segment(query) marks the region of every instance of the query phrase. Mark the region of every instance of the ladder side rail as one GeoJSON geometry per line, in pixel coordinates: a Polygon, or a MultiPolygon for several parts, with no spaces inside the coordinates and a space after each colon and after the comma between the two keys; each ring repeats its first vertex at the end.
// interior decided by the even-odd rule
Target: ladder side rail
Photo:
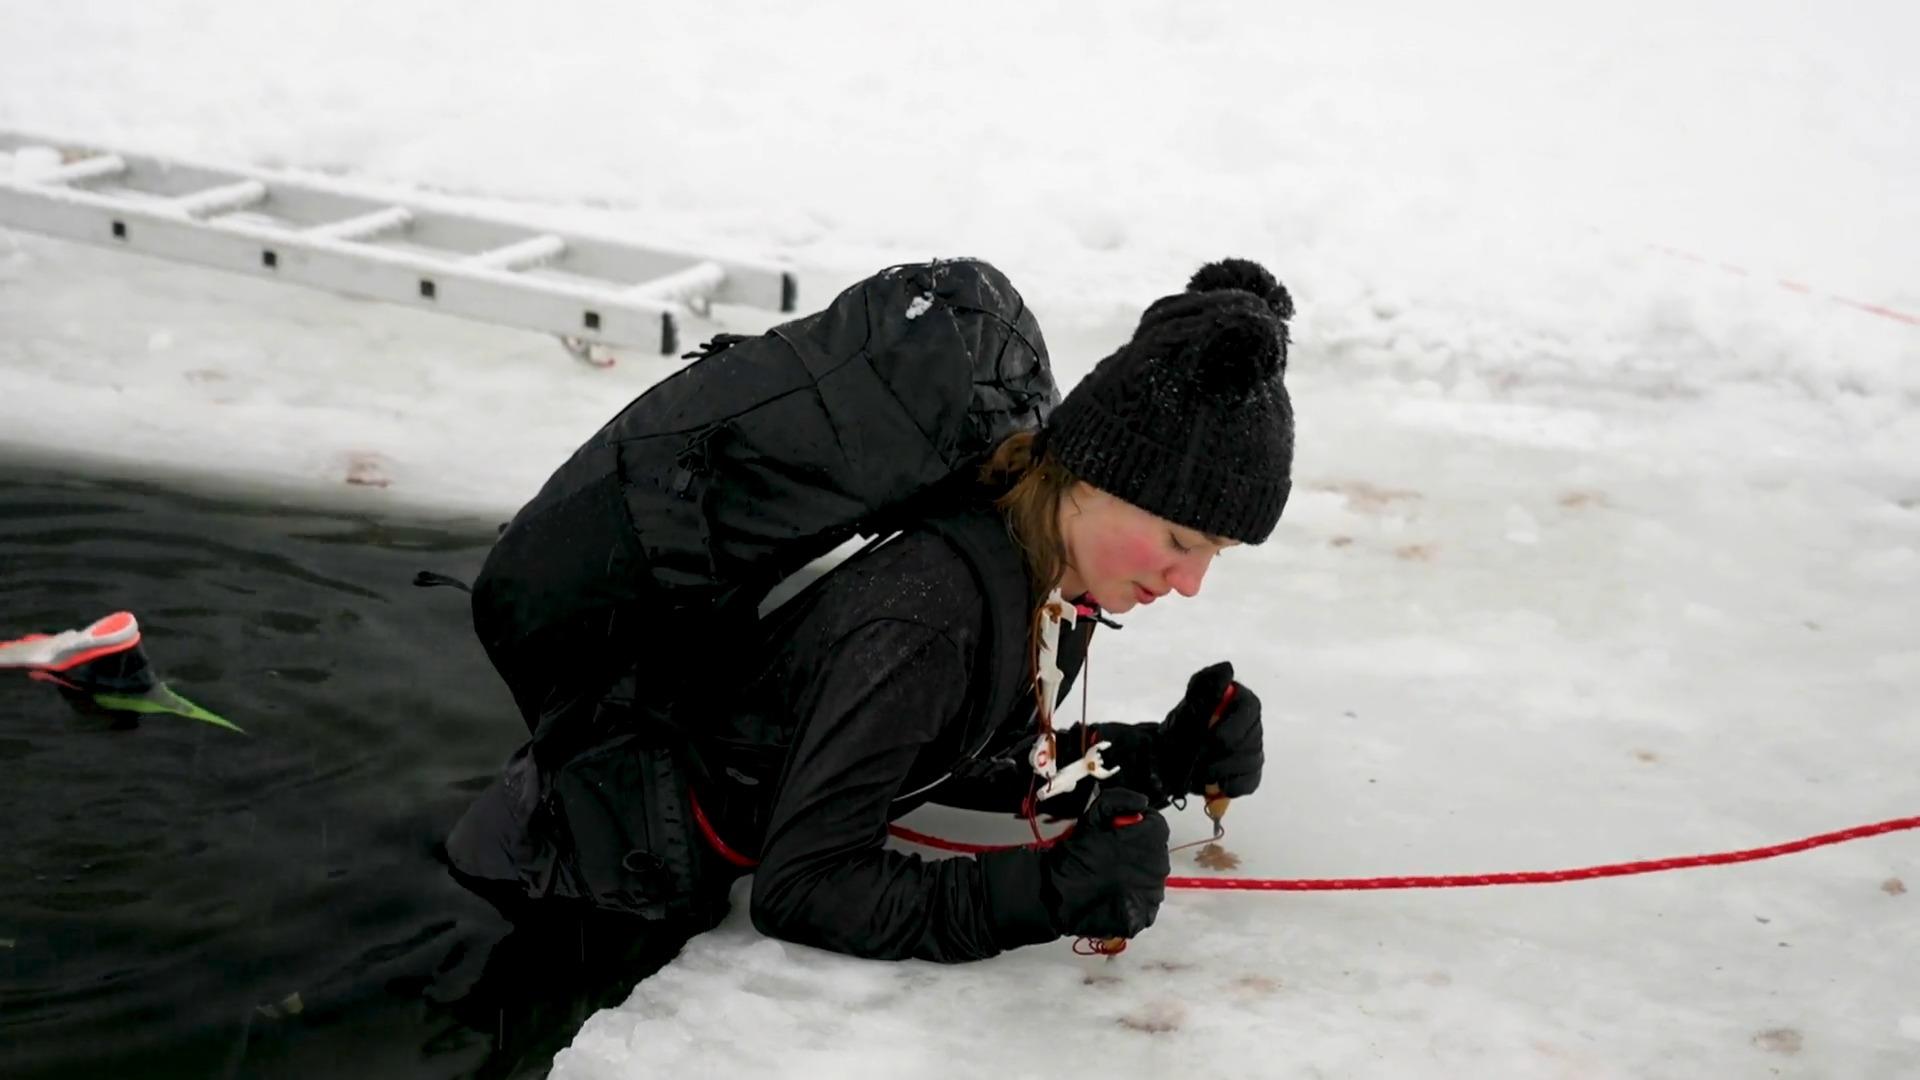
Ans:
{"type": "Polygon", "coordinates": [[[558,267],[574,273],[617,282],[627,288],[639,287],[704,263],[717,263],[724,272],[723,280],[708,298],[715,303],[754,307],[777,312],[793,312],[795,305],[795,289],[791,272],[770,264],[625,244],[561,233],[568,243],[568,255],[558,267]]]}
{"type": "MultiPolygon", "coordinates": [[[[553,268],[577,276],[604,280],[611,289],[630,288],[706,261],[719,262],[726,272],[724,281],[710,298],[712,302],[756,307],[776,311],[793,311],[796,291],[792,274],[775,265],[600,239],[524,223],[510,223],[421,204],[415,199],[339,190],[321,178],[246,167],[218,167],[139,154],[119,154],[129,168],[115,183],[166,200],[249,179],[261,180],[270,190],[263,212],[305,226],[317,226],[366,214],[390,206],[405,206],[414,216],[406,241],[467,256],[498,248],[535,235],[551,232],[566,244],[566,253],[551,264],[553,268]]],[[[70,148],[58,140],[0,132],[0,146],[70,148]]]]}
{"type": "MultiPolygon", "coordinates": [[[[111,187],[124,187],[140,195],[167,200],[247,180],[258,180],[269,187],[270,213],[302,226],[312,226],[356,216],[408,201],[369,193],[364,194],[333,187],[318,178],[306,179],[297,174],[242,166],[222,166],[112,150],[0,130],[0,150],[49,149],[67,153],[83,150],[97,154],[111,154],[124,162],[127,168],[111,187]]],[[[31,172],[13,182],[32,183],[39,179],[31,172]]],[[[1,175],[0,185],[8,181],[1,175]]]]}
{"type": "MultiPolygon", "coordinates": [[[[101,152],[76,160],[50,172],[27,171],[11,182],[33,186],[60,187],[117,198],[125,188],[127,200],[164,205],[198,197],[215,190],[240,191],[248,181],[263,184],[268,191],[263,205],[253,207],[298,225],[316,225],[363,215],[390,205],[389,201],[350,195],[304,184],[285,182],[268,173],[244,169],[223,169],[172,162],[149,155],[101,152]]],[[[0,149],[64,149],[58,144],[0,132],[0,149]]]]}
{"type": "Polygon", "coordinates": [[[793,311],[795,289],[790,273],[772,265],[603,240],[558,229],[545,230],[529,225],[510,225],[460,212],[415,208],[416,220],[408,239],[423,246],[464,253],[481,254],[539,236],[556,237],[565,248],[546,265],[573,276],[598,280],[615,290],[630,289],[704,263],[717,263],[724,269],[724,279],[708,299],[718,303],[751,306],[776,311],[793,311]]]}
{"type": "Polygon", "coordinates": [[[679,318],[671,305],[614,295],[603,290],[529,278],[511,271],[469,266],[356,244],[325,241],[298,245],[280,257],[281,278],[340,293],[610,346],[645,348],[673,354],[679,347],[679,318]]]}
{"type": "Polygon", "coordinates": [[[30,190],[0,182],[0,226],[10,225],[88,243],[165,257],[259,277],[299,283],[340,293],[615,346],[652,348],[668,354],[678,349],[678,321],[672,306],[602,288],[531,278],[509,271],[461,265],[459,261],[358,243],[316,239],[286,229],[233,220],[195,221],[159,207],[142,206],[83,191],[67,189],[30,190]]]}
{"type": "MultiPolygon", "coordinates": [[[[525,243],[536,243],[544,249],[557,240],[562,250],[541,260],[546,266],[571,276],[604,282],[607,288],[621,292],[705,263],[718,263],[724,270],[723,280],[708,298],[714,302],[757,307],[775,311],[793,311],[794,287],[791,274],[774,266],[597,239],[558,229],[548,230],[525,224],[509,224],[456,211],[438,210],[405,203],[415,216],[405,238],[411,243],[456,255],[479,256],[525,243]]],[[[285,191],[291,198],[300,185],[275,185],[276,199],[285,191]]]]}

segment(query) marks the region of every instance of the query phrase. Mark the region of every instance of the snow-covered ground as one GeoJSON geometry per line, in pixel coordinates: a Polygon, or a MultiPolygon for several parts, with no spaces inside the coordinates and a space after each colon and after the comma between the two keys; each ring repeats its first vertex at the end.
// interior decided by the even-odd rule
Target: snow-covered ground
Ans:
{"type": "MultiPolygon", "coordinates": [[[[1920,811],[1913,780],[1920,733],[1920,83],[1915,5],[1471,5],[1037,4],[982,2],[951,11],[866,5],[292,4],[129,1],[0,7],[0,125],[151,152],[322,172],[544,223],[791,263],[811,304],[873,267],[938,254],[981,254],[1006,268],[1038,312],[1069,385],[1203,259],[1243,253],[1272,265],[1300,301],[1290,379],[1301,423],[1296,498],[1273,542],[1223,558],[1202,599],[1141,614],[1095,649],[1090,706],[1106,719],[1156,719],[1197,665],[1227,656],[1268,703],[1271,762],[1264,789],[1228,817],[1241,876],[1296,877],[1537,869],[1750,846],[1920,811]]],[[[1903,833],[1769,862],[1574,885],[1433,892],[1173,895],[1157,926],[1111,962],[1045,946],[965,968],[861,962],[758,938],[741,913],[584,1030],[555,1066],[559,1076],[1548,1076],[1920,1077],[1920,836],[1903,833]]],[[[669,365],[640,355],[597,372],[542,338],[15,235],[0,234],[0,443],[282,483],[366,504],[507,512],[589,431],[669,365]]],[[[914,824],[953,835],[1018,837],[994,822],[928,811],[914,824]]]]}

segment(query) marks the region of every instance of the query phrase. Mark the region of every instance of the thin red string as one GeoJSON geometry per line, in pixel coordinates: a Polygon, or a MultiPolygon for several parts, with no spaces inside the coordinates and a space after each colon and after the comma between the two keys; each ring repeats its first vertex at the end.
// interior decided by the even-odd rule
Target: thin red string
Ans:
{"type": "MultiPolygon", "coordinates": [[[[1768,846],[1728,852],[1619,863],[1562,870],[1487,874],[1314,879],[1277,879],[1205,877],[1168,877],[1167,887],[1185,889],[1277,891],[1343,891],[1445,888],[1557,883],[1756,861],[1898,831],[1920,829],[1920,816],[1889,820],[1768,846]]],[[[894,824],[889,831],[901,840],[940,850],[969,854],[1023,847],[1045,847],[1045,843],[1022,845],[982,845],[946,840],[894,824]]]]}

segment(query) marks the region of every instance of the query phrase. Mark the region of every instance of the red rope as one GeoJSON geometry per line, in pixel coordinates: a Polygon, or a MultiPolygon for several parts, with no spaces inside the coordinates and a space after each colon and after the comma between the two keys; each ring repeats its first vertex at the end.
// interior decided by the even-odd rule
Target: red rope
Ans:
{"type": "Polygon", "coordinates": [[[758,866],[757,860],[743,854],[726,844],[710,821],[690,784],[687,791],[689,803],[696,826],[710,847],[726,861],[740,869],[753,870],[758,866]]]}
{"type": "MultiPolygon", "coordinates": [[[[1316,879],[1287,879],[1168,877],[1169,888],[1192,889],[1278,891],[1340,891],[1468,887],[1569,882],[1761,860],[1897,831],[1920,829],[1920,816],[1889,820],[1764,847],[1721,853],[1639,861],[1554,871],[1536,871],[1493,874],[1316,879]]],[[[1047,845],[983,845],[950,841],[896,825],[889,830],[898,839],[941,850],[968,854],[1047,845]]]]}
{"type": "Polygon", "coordinates": [[[938,850],[964,854],[978,854],[1022,848],[1042,849],[1051,846],[1052,840],[1042,839],[1033,843],[1019,844],[978,844],[948,840],[895,824],[889,826],[889,833],[898,839],[938,850]]]}
{"type": "MultiPolygon", "coordinates": [[[[1832,301],[1870,314],[1915,326],[1920,326],[1920,316],[1835,294],[1817,293],[1813,287],[1805,283],[1789,279],[1777,279],[1776,284],[1789,291],[1805,295],[1821,295],[1832,301]]],[[[1650,244],[1649,248],[1659,253],[1697,264],[1715,266],[1727,273],[1741,277],[1756,278],[1762,276],[1736,264],[1715,261],[1694,253],[1664,245],[1650,244]]]]}

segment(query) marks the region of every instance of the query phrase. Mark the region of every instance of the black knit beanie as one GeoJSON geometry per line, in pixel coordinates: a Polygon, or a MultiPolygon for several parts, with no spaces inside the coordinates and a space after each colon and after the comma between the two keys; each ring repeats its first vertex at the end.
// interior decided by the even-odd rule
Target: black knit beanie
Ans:
{"type": "Polygon", "coordinates": [[[1284,287],[1262,265],[1245,259],[1228,259],[1201,267],[1182,293],[1159,299],[1146,310],[1130,341],[1097,365],[1054,410],[1046,423],[1045,446],[1061,464],[1087,483],[1182,526],[1227,539],[1259,544],[1274,530],[1289,494],[1294,428],[1291,402],[1283,384],[1292,301],[1284,287]]]}

